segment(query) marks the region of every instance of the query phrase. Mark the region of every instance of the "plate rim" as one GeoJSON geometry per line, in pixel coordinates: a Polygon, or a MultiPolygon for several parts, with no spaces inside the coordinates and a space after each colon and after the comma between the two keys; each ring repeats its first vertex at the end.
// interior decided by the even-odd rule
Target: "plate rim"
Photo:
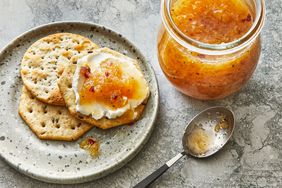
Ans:
{"type": "Polygon", "coordinates": [[[43,29],[46,27],[54,26],[58,26],[62,24],[67,24],[72,25],[79,24],[92,27],[91,26],[100,28],[104,28],[119,36],[135,49],[147,65],[152,73],[151,79],[153,79],[156,84],[156,93],[155,91],[156,102],[152,103],[157,106],[153,112],[152,119],[151,127],[150,125],[148,132],[143,140],[139,140],[135,145],[134,149],[130,150],[122,159],[105,168],[99,172],[95,174],[90,174],[86,176],[84,175],[78,175],[75,177],[65,177],[61,178],[57,176],[55,177],[45,176],[42,174],[35,174],[30,171],[19,166],[11,160],[5,158],[0,151],[0,158],[17,171],[32,178],[45,182],[51,183],[62,184],[74,184],[83,183],[98,179],[106,176],[116,171],[132,160],[141,150],[148,141],[154,129],[159,109],[159,86],[158,81],[156,77],[156,74],[151,64],[136,45],[135,45],[123,35],[118,32],[110,27],[99,24],[93,22],[75,21],[59,21],[40,25],[29,29],[26,31],[15,37],[9,42],[0,49],[0,57],[4,55],[9,48],[13,48],[14,43],[19,42],[17,41],[29,34],[38,30],[43,29]]]}

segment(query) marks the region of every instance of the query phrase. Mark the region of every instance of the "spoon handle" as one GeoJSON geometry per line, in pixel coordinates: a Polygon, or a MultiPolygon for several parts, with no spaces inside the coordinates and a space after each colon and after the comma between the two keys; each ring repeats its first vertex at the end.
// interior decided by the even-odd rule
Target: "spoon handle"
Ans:
{"type": "Polygon", "coordinates": [[[185,153],[183,152],[178,154],[170,160],[165,163],[165,164],[158,169],[156,170],[140,182],[136,185],[135,184],[134,188],[145,188],[155,181],[158,177],[159,177],[170,167],[177,161],[184,156],[185,153]]]}

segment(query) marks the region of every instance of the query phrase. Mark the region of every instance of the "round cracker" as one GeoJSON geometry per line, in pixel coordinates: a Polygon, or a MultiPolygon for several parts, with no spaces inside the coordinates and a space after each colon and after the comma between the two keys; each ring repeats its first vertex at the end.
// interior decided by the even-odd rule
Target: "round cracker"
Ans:
{"type": "MultiPolygon", "coordinates": [[[[64,98],[66,105],[68,108],[71,114],[85,122],[89,123],[97,127],[104,129],[106,129],[126,124],[130,124],[138,120],[141,116],[147,101],[147,99],[135,109],[128,110],[126,113],[121,116],[114,119],[109,119],[105,117],[102,118],[98,120],[95,119],[90,116],[83,115],[76,111],[76,99],[75,94],[72,87],[72,81],[76,66],[75,62],[69,65],[65,70],[58,82],[59,88],[64,98]]],[[[124,55],[112,50],[111,50],[107,48],[99,48],[101,49],[94,50],[93,54],[94,53],[96,53],[105,52],[110,53],[115,56],[130,58],[124,55]]],[[[141,70],[136,60],[132,59],[137,67],[141,70]]]]}
{"type": "Polygon", "coordinates": [[[52,34],[40,39],[31,45],[25,53],[21,63],[21,75],[23,82],[26,87],[35,97],[43,102],[54,105],[65,105],[62,95],[61,95],[58,87],[57,82],[63,72],[65,67],[69,64],[72,57],[78,54],[86,54],[99,47],[97,45],[87,38],[76,34],[66,33],[58,33],[56,34],[52,34]]]}
{"type": "Polygon", "coordinates": [[[34,132],[38,138],[45,140],[54,140],[73,141],[79,138],[85,133],[92,128],[92,126],[79,120],[69,114],[68,109],[64,107],[48,105],[41,102],[31,95],[29,91],[23,86],[22,94],[20,98],[19,107],[19,113],[22,118],[30,128],[34,132]]]}

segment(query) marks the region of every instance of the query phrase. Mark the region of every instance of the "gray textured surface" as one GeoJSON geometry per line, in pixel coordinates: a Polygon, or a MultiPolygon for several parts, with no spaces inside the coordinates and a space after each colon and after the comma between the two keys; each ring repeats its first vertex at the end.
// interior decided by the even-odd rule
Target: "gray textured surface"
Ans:
{"type": "MultiPolygon", "coordinates": [[[[156,47],[156,38],[160,21],[158,1],[138,0],[118,0],[108,1],[104,0],[90,1],[45,1],[29,0],[25,1],[7,0],[0,0],[0,47],[2,47],[14,37],[34,26],[54,21],[69,20],[90,21],[106,25],[121,33],[134,43],[150,60],[156,72],[160,86],[161,105],[157,123],[151,139],[137,157],[120,170],[100,180],[80,185],[74,185],[70,187],[130,187],[181,150],[181,134],[186,124],[192,116],[206,107],[220,104],[232,108],[236,114],[237,126],[232,140],[220,153],[206,160],[197,160],[189,158],[182,160],[159,179],[152,187],[256,187],[282,187],[282,72],[282,0],[267,1],[267,21],[262,33],[262,53],[259,65],[252,79],[241,92],[221,101],[209,102],[202,102],[186,97],[173,89],[163,75],[157,62],[156,47]]],[[[0,187],[57,187],[55,185],[43,183],[29,178],[17,172],[2,161],[0,161],[0,187]]]]}

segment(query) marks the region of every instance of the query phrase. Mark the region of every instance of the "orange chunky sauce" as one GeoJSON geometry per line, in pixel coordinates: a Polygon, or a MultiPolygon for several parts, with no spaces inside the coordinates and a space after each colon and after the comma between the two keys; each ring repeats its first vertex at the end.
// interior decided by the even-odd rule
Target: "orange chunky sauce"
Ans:
{"type": "Polygon", "coordinates": [[[244,1],[238,0],[178,0],[173,5],[171,12],[172,17],[177,27],[185,34],[190,37],[202,42],[213,44],[219,44],[223,42],[225,43],[233,41],[239,38],[245,34],[250,28],[253,22],[252,14],[247,6],[244,1]]]}
{"type": "MultiPolygon", "coordinates": [[[[207,55],[194,52],[182,46],[169,35],[163,27],[159,34],[158,48],[159,62],[163,71],[172,84],[182,92],[192,97],[200,99],[217,99],[222,98],[233,93],[241,88],[251,76],[255,68],[259,58],[260,50],[260,42],[259,38],[244,49],[235,53],[224,55],[207,55]]],[[[177,0],[172,4],[171,15],[173,21],[180,31],[189,37],[202,42],[212,44],[218,44],[231,42],[243,36],[251,27],[253,23],[253,16],[249,8],[245,2],[240,0],[177,0]]]]}
{"type": "Polygon", "coordinates": [[[118,64],[109,60],[108,61],[102,62],[100,66],[101,71],[97,71],[91,72],[90,67],[81,67],[80,72],[85,79],[82,89],[80,91],[80,103],[83,104],[89,103],[97,101],[97,102],[102,103],[113,108],[117,108],[122,107],[126,105],[128,100],[134,97],[135,90],[138,89],[138,83],[133,79],[124,74],[118,64]]]}

